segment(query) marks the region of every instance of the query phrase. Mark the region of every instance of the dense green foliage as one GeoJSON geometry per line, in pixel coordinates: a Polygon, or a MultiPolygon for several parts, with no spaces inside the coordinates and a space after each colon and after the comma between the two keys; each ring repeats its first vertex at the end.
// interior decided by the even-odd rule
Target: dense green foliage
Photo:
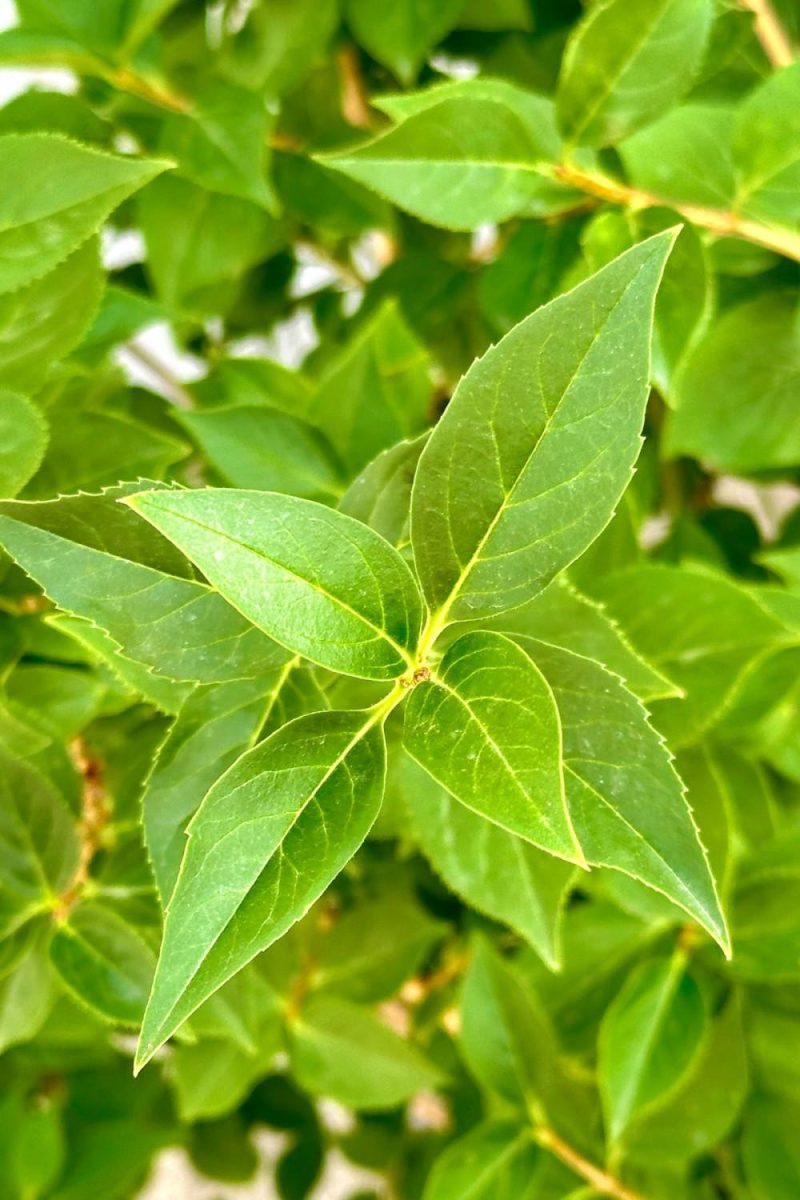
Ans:
{"type": "Polygon", "coordinates": [[[162,1148],[183,1146],[195,1171],[225,1185],[258,1170],[258,1130],[280,1134],[274,1184],[282,1200],[312,1197],[334,1151],[360,1170],[351,1200],[797,1200],[800,1187],[800,330],[797,305],[800,252],[800,15],[792,0],[16,0],[18,23],[0,34],[0,68],[60,67],[72,90],[30,88],[0,107],[0,1200],[134,1200],[162,1148]]]}

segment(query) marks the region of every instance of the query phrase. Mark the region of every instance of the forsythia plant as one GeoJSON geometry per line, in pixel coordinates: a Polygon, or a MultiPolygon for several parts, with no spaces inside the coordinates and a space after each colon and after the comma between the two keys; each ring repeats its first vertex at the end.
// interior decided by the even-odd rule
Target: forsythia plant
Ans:
{"type": "Polygon", "coordinates": [[[164,1147],[183,1148],[189,1196],[262,1174],[263,1195],[443,1200],[797,1200],[800,1192],[800,338],[797,305],[800,252],[800,11],[791,0],[20,0],[0,40],[0,67],[59,69],[0,108],[0,1200],[134,1200],[164,1147]],[[349,1191],[329,1191],[331,1155],[354,1168],[349,1191]]]}

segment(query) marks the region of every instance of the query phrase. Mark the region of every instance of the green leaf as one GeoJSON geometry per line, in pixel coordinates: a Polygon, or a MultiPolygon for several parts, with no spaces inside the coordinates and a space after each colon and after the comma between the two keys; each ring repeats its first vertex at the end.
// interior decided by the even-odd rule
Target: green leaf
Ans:
{"type": "Polygon", "coordinates": [[[709,1150],[726,1137],[740,1113],[749,1085],[747,1053],[742,1026],[741,1006],[735,995],[729,998],[722,1012],[715,1017],[692,1065],[675,1090],[653,1110],[640,1116],[623,1136],[626,1156],[645,1163],[683,1163],[709,1150]]]}
{"type": "Polygon", "coordinates": [[[53,134],[35,133],[0,137],[0,169],[5,179],[14,181],[14,187],[6,187],[0,199],[0,292],[8,292],[49,272],[95,232],[119,203],[169,166],[168,162],[111,155],[53,134]]]}
{"type": "Polygon", "coordinates": [[[564,766],[568,808],[579,840],[589,864],[612,867],[662,893],[696,919],[727,952],[729,941],[714,882],[677,774],[661,737],[650,727],[645,709],[620,681],[598,664],[562,649],[526,641],[526,645],[554,692],[564,737],[564,766]]]}
{"type": "Polygon", "coordinates": [[[37,913],[53,905],[57,897],[70,883],[78,866],[79,846],[73,817],[65,801],[40,771],[20,757],[11,757],[4,748],[0,754],[0,879],[0,929],[9,932],[37,913]]]}
{"type": "Polygon", "coordinates": [[[319,996],[311,999],[289,1025],[289,1048],[292,1073],[302,1087],[314,1093],[330,1097],[356,1110],[382,1110],[396,1107],[421,1090],[433,1087],[441,1080],[440,1073],[412,1046],[379,1021],[370,1011],[342,998],[319,996]]]}
{"type": "Polygon", "coordinates": [[[317,500],[328,500],[337,496],[342,487],[340,471],[324,438],[305,421],[263,405],[252,404],[176,412],[176,418],[197,443],[205,458],[227,483],[239,488],[257,488],[296,495],[317,500]]]}
{"type": "Polygon", "coordinates": [[[225,73],[237,82],[274,96],[281,95],[303,81],[315,59],[322,54],[339,24],[340,15],[337,0],[263,0],[260,4],[249,11],[248,18],[241,32],[230,46],[225,73]]]}
{"type": "MultiPolygon", "coordinates": [[[[146,841],[158,889],[165,907],[172,893],[186,843],[186,827],[210,787],[255,740],[277,695],[270,687],[269,679],[260,675],[256,678],[199,687],[187,698],[160,749],[142,797],[142,811],[146,841]]],[[[286,677],[286,667],[278,667],[271,674],[272,686],[279,690],[286,677]]]]}
{"type": "Polygon", "coordinates": [[[516,111],[494,100],[468,97],[444,100],[413,115],[373,141],[320,161],[370,188],[421,220],[450,229],[471,230],[483,223],[502,221],[529,208],[542,189],[552,191],[538,143],[516,111]]]}
{"type": "Polygon", "coordinates": [[[179,171],[193,182],[205,188],[250,201],[272,212],[276,206],[276,199],[266,177],[268,138],[274,119],[268,110],[263,95],[227,84],[210,82],[201,89],[188,113],[170,115],[163,128],[160,149],[166,156],[177,160],[179,171]]]}
{"type": "Polygon", "coordinates": [[[172,464],[186,457],[189,449],[185,442],[143,423],[128,418],[95,411],[76,412],[65,405],[50,411],[50,436],[47,451],[38,472],[26,489],[25,498],[49,500],[52,496],[116,486],[121,477],[130,472],[131,478],[159,479],[172,464]]]}
{"type": "Polygon", "coordinates": [[[517,606],[536,594],[588,546],[607,524],[628,482],[641,444],[640,434],[646,400],[653,301],[673,235],[664,233],[637,246],[576,289],[533,313],[469,369],[420,458],[412,499],[412,533],[416,564],[427,600],[440,622],[487,615],[517,606]]]}
{"type": "Polygon", "coordinates": [[[100,628],[85,620],[64,614],[55,614],[47,619],[48,626],[66,634],[79,645],[88,649],[93,657],[108,665],[116,677],[127,687],[164,713],[173,714],[180,709],[190,690],[190,685],[178,683],[153,673],[144,666],[122,655],[110,635],[100,628]]]}
{"type": "Polygon", "coordinates": [[[58,923],[50,948],[51,961],[60,979],[74,997],[96,1014],[109,1021],[137,1027],[141,1020],[154,969],[155,957],[151,948],[139,933],[112,909],[95,901],[84,901],[70,912],[66,918],[58,923]]]}
{"type": "Polygon", "coordinates": [[[479,1125],[450,1145],[436,1160],[427,1181],[423,1196],[424,1200],[517,1200],[526,1194],[541,1162],[541,1152],[533,1141],[530,1130],[523,1125],[512,1123],[487,1123],[479,1125]]]}
{"type": "Polygon", "coordinates": [[[137,1061],[141,1067],[186,1018],[225,981],[296,922],[352,856],[365,837],[380,808],[385,770],[385,748],[378,709],[372,712],[321,712],[294,720],[242,756],[208,792],[190,826],[187,846],[166,919],[164,940],[152,992],[142,1029],[137,1061]]]}
{"type": "Polygon", "coordinates": [[[209,489],[202,491],[147,492],[125,500],[186,553],[224,597],[255,624],[286,647],[326,667],[365,678],[392,679],[412,665],[410,653],[415,647],[421,624],[421,602],[411,572],[395,550],[359,522],[310,501],[275,493],[209,489]]]}
{"type": "Polygon", "coordinates": [[[562,576],[529,602],[492,620],[493,627],[510,636],[521,635],[532,637],[599,662],[613,673],[620,676],[632,692],[644,702],[683,694],[670,681],[633,650],[622,627],[613,621],[601,604],[585,596],[562,576]]]}
{"type": "Polygon", "coordinates": [[[632,184],[663,198],[665,203],[690,203],[724,210],[730,206],[735,190],[735,180],[731,146],[734,114],[728,104],[692,102],[671,111],[654,124],[635,133],[621,144],[619,152],[632,184]]]}
{"type": "Polygon", "coordinates": [[[403,770],[403,794],[410,811],[415,834],[420,848],[447,886],[472,907],[507,925],[531,944],[551,969],[557,970],[561,962],[560,929],[563,908],[576,872],[569,864],[539,850],[524,839],[483,818],[455,800],[409,758],[403,770]]]}
{"type": "Polygon", "coordinates": [[[800,227],[800,204],[798,200],[800,181],[800,64],[795,63],[775,73],[746,97],[738,112],[734,134],[733,149],[737,181],[735,206],[744,216],[758,221],[795,228],[800,227]]]}
{"type": "Polygon", "coordinates": [[[795,1133],[800,1115],[800,1104],[782,1102],[766,1096],[754,1098],[746,1111],[742,1139],[742,1154],[746,1181],[754,1200],[793,1200],[800,1171],[800,1154],[795,1133]]]}
{"type": "Polygon", "coordinates": [[[418,434],[429,422],[432,389],[429,356],[409,328],[393,301],[384,304],[325,373],[306,411],[307,419],[320,428],[337,453],[349,480],[378,454],[401,440],[418,434]]]}
{"type": "Polygon", "coordinates": [[[16,967],[0,981],[0,1053],[4,1053],[11,1046],[29,1041],[37,1034],[44,1023],[53,1004],[52,974],[45,949],[35,942],[16,967]]]}
{"type": "Polygon", "coordinates": [[[247,1053],[230,1041],[204,1040],[195,1045],[175,1046],[171,1060],[170,1068],[175,1088],[178,1111],[182,1121],[189,1122],[214,1119],[236,1109],[246,1097],[256,1081],[268,1071],[271,1060],[280,1047],[282,1025],[274,1012],[262,1024],[255,1053],[247,1053]]]}
{"type": "Polygon", "coordinates": [[[600,1030],[598,1048],[598,1072],[610,1142],[616,1143],[638,1117],[663,1100],[676,1088],[699,1054],[707,1029],[707,1018],[703,999],[697,984],[687,971],[684,957],[679,953],[670,958],[641,963],[628,978],[625,985],[605,1014],[600,1030]]]}
{"type": "Polygon", "coordinates": [[[715,469],[736,474],[793,466],[800,462],[800,432],[793,417],[800,374],[800,319],[795,296],[790,292],[766,292],[723,313],[687,360],[677,388],[675,413],[670,416],[665,445],[670,455],[689,454],[711,464],[715,469]],[[714,379],[714,389],[708,389],[708,379],[714,379]]]}
{"type": "Polygon", "coordinates": [[[253,676],[282,663],[288,655],[257,631],[208,587],[188,577],[187,561],[161,536],[116,501],[140,489],[141,484],[127,484],[98,495],[79,495],[45,503],[0,502],[0,542],[62,610],[98,625],[118,644],[125,655],[170,678],[208,683],[253,676]]]}
{"type": "Polygon", "coordinates": [[[280,225],[259,206],[239,198],[209,191],[177,176],[168,176],[156,181],[144,190],[138,201],[139,223],[146,243],[148,268],[158,296],[168,307],[215,313],[226,307],[238,289],[240,276],[250,267],[276,251],[284,241],[280,225]]]}
{"type": "Polygon", "coordinates": [[[395,73],[402,82],[409,84],[415,80],[430,49],[455,26],[462,6],[462,0],[398,0],[390,6],[375,5],[369,0],[345,0],[344,11],[346,19],[357,41],[378,61],[395,73]]]}
{"type": "Polygon", "coordinates": [[[450,647],[430,679],[417,683],[407,704],[404,741],[409,754],[462,804],[505,830],[571,862],[584,862],[566,807],[561,764],[561,729],[553,695],[544,677],[524,651],[502,635],[490,631],[464,634],[450,647]]]}
{"type": "Polygon", "coordinates": [[[677,568],[652,562],[614,572],[598,582],[594,593],[625,629],[635,649],[683,690],[685,697],[654,703],[651,708],[657,724],[674,746],[697,741],[723,714],[736,684],[749,663],[762,651],[787,637],[781,625],[742,584],[692,563],[677,568]]]}
{"type": "Polygon", "coordinates": [[[0,496],[14,497],[37,470],[44,455],[49,435],[47,424],[37,407],[26,397],[0,389],[0,496]]]}
{"type": "Polygon", "coordinates": [[[482,939],[476,939],[472,961],[465,977],[461,1003],[462,1022],[461,1043],[467,1064],[482,1086],[491,1093],[520,1108],[538,1123],[546,1123],[564,1132],[576,1133],[579,1144],[584,1145],[591,1140],[588,1094],[568,1072],[560,1055],[560,1046],[548,1017],[532,988],[514,966],[506,962],[482,939]]]}
{"type": "Polygon", "coordinates": [[[23,391],[35,389],[41,382],[51,364],[62,358],[81,341],[98,307],[103,282],[97,240],[92,238],[46,275],[25,286],[0,297],[0,384],[23,391]]]}
{"type": "Polygon", "coordinates": [[[363,522],[371,527],[391,544],[398,548],[406,548],[410,539],[409,523],[412,485],[418,461],[425,443],[425,436],[410,441],[403,441],[378,455],[356,478],[342,497],[338,506],[340,511],[363,522]]]}
{"type": "Polygon", "coordinates": [[[601,146],[615,143],[672,107],[690,87],[694,76],[699,72],[714,13],[712,0],[604,0],[595,4],[575,28],[566,49],[558,89],[558,116],[564,134],[572,144],[601,146]]]}

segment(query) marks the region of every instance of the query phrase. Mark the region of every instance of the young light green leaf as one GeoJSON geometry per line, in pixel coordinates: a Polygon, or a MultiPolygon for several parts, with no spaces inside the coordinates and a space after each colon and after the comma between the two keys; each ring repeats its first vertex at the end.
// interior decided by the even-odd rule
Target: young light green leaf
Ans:
{"type": "Polygon", "coordinates": [[[450,647],[430,678],[417,684],[407,704],[404,739],[407,750],[456,799],[481,816],[554,855],[578,863],[585,861],[565,804],[561,757],[561,731],[555,702],[549,685],[526,653],[506,637],[490,631],[466,633],[450,647]]]}
{"type": "Polygon", "coordinates": [[[320,996],[311,999],[289,1025],[289,1046],[291,1069],[301,1086],[313,1093],[331,1097],[350,1108],[363,1111],[392,1109],[424,1089],[430,1089],[442,1080],[440,1072],[415,1048],[379,1021],[369,1010],[340,997],[320,996]]]}
{"type": "Polygon", "coordinates": [[[227,483],[239,488],[257,488],[296,495],[315,500],[330,500],[338,495],[342,487],[341,472],[327,443],[317,430],[304,421],[262,404],[251,404],[176,412],[177,419],[198,444],[206,459],[227,483]]]}
{"type": "Polygon", "coordinates": [[[212,585],[247,618],[286,647],[324,666],[364,678],[391,679],[409,667],[421,626],[421,601],[411,572],[396,550],[363,524],[310,501],[274,493],[221,489],[146,492],[125,501],[175,543],[199,567],[212,585]]]}
{"type": "Polygon", "coordinates": [[[557,100],[559,120],[565,136],[572,144],[600,146],[614,144],[672,107],[688,89],[701,66],[714,12],[713,0],[602,0],[594,5],[574,30],[564,55],[557,100]]]}
{"type": "Polygon", "coordinates": [[[49,272],[99,229],[113,209],[124,199],[172,164],[167,162],[108,154],[53,134],[33,133],[21,135],[11,134],[0,138],[0,168],[3,178],[14,181],[14,187],[5,187],[0,198],[0,292],[8,292],[49,272]]]}
{"type": "Polygon", "coordinates": [[[370,0],[345,0],[344,11],[346,19],[357,41],[377,60],[396,74],[403,83],[409,84],[414,81],[428,52],[456,23],[463,0],[397,0],[389,6],[376,5],[370,0]]]}
{"type": "Polygon", "coordinates": [[[742,1140],[742,1158],[747,1185],[754,1200],[793,1200],[800,1168],[800,1149],[794,1132],[800,1119],[800,1104],[795,1097],[790,1101],[781,1101],[768,1095],[756,1096],[751,1099],[745,1113],[742,1140]]]}
{"type": "Polygon", "coordinates": [[[0,496],[13,498],[37,470],[44,455],[49,435],[47,423],[39,410],[27,397],[0,389],[0,496]]]}
{"type": "Polygon", "coordinates": [[[97,624],[132,659],[169,678],[204,683],[252,677],[286,661],[287,653],[260,633],[207,586],[185,576],[191,571],[186,561],[167,540],[116,501],[140,489],[141,484],[127,484],[97,495],[77,495],[43,503],[0,502],[0,543],[62,610],[97,624]]]}
{"type": "Polygon", "coordinates": [[[324,164],[367,186],[421,220],[450,229],[471,230],[482,223],[502,221],[529,208],[541,190],[552,192],[540,147],[515,110],[493,100],[467,97],[458,100],[446,99],[415,114],[375,140],[321,160],[324,164]]]}
{"type": "Polygon", "coordinates": [[[432,391],[429,356],[409,328],[394,302],[386,302],[326,372],[306,411],[306,418],[321,430],[334,448],[350,479],[378,454],[400,440],[420,433],[428,423],[432,391]]]}
{"type": "Polygon", "coordinates": [[[640,130],[622,143],[619,152],[631,183],[664,199],[664,203],[689,203],[724,209],[730,208],[735,192],[735,176],[731,146],[735,113],[728,104],[691,102],[672,110],[652,125],[640,130]]]}
{"type": "Polygon", "coordinates": [[[679,779],[672,766],[670,755],[660,736],[650,726],[645,709],[620,680],[598,664],[570,652],[525,639],[525,645],[550,684],[558,706],[564,740],[564,765],[568,807],[579,841],[590,864],[610,867],[633,877],[665,895],[693,917],[728,951],[729,941],[714,882],[679,779]]]}
{"type": "Polygon", "coordinates": [[[384,786],[385,748],[378,709],[370,712],[327,712],[297,718],[242,756],[212,787],[190,825],[187,847],[166,918],[164,940],[152,992],[142,1027],[137,1062],[140,1068],[187,1017],[220,986],[301,917],[360,846],[379,810],[384,786]]]}
{"type": "Polygon", "coordinates": [[[649,350],[655,294],[674,235],[666,232],[639,244],[574,290],[533,313],[469,369],[423,452],[415,479],[412,501],[412,535],[416,564],[427,600],[441,622],[488,615],[518,606],[536,593],[585,549],[607,524],[630,478],[640,445],[649,370],[649,350]]]}
{"type": "Polygon", "coordinates": [[[650,1108],[662,1101],[677,1087],[698,1056],[707,1032],[707,1018],[704,1002],[697,984],[687,971],[684,956],[677,954],[671,958],[640,963],[605,1014],[600,1031],[598,1047],[598,1072],[610,1142],[617,1143],[630,1125],[650,1108]]]}
{"type": "Polygon", "coordinates": [[[454,799],[409,757],[403,767],[403,795],[409,809],[419,847],[449,888],[474,908],[503,923],[521,935],[554,971],[561,965],[560,924],[567,895],[576,873],[571,865],[534,847],[530,842],[485,819],[454,799]]]}
{"type": "Polygon", "coordinates": [[[52,363],[63,357],[81,340],[98,306],[103,282],[97,240],[91,237],[86,243],[46,275],[15,291],[0,296],[0,385],[23,391],[35,391],[52,363]]]}

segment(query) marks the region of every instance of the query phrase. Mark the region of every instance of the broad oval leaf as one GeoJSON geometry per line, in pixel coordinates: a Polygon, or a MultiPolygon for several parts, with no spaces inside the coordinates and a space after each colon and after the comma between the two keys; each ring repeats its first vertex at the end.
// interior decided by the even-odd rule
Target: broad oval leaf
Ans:
{"type": "Polygon", "coordinates": [[[599,1079],[610,1140],[615,1144],[634,1120],[668,1096],[686,1074],[700,1053],[707,1030],[707,1018],[703,999],[697,984],[687,971],[684,957],[679,953],[671,958],[642,963],[632,973],[604,1016],[599,1037],[599,1079]]]}
{"type": "Polygon", "coordinates": [[[612,867],[662,893],[700,923],[728,954],[730,943],[715,883],[680,781],[662,738],[650,726],[645,708],[618,678],[593,661],[562,649],[524,639],[524,643],[553,689],[563,730],[565,779],[569,812],[589,864],[612,867]]]}
{"type": "Polygon", "coordinates": [[[14,188],[4,187],[0,200],[0,292],[10,291],[43,275],[91,236],[120,202],[170,166],[170,162],[112,155],[50,133],[10,134],[0,138],[0,175],[15,182],[14,188]]]}
{"type": "Polygon", "coordinates": [[[171,540],[201,569],[210,583],[247,618],[281,644],[323,666],[364,678],[390,679],[409,669],[421,626],[422,608],[419,593],[408,566],[393,547],[362,523],[313,502],[275,493],[222,489],[148,492],[125,500],[171,540]]]}
{"type": "Polygon", "coordinates": [[[50,958],[63,984],[79,1001],[105,1020],[129,1026],[139,1026],[153,975],[155,956],[150,946],[139,933],[112,909],[100,903],[91,901],[81,903],[58,924],[50,946],[50,958]]]}
{"type": "Polygon", "coordinates": [[[660,115],[679,100],[688,89],[701,64],[714,13],[713,0],[598,0],[576,27],[565,52],[558,92],[558,115],[564,135],[574,144],[599,146],[613,144],[660,115]]]}
{"type": "Polygon", "coordinates": [[[778,224],[793,228],[800,226],[800,63],[796,62],[770,76],[747,96],[739,111],[734,132],[733,152],[737,179],[735,207],[745,215],[769,224],[778,224]]]}
{"type": "Polygon", "coordinates": [[[463,1137],[449,1145],[436,1160],[426,1183],[423,1200],[516,1200],[529,1193],[530,1184],[541,1162],[541,1151],[536,1145],[527,1127],[511,1121],[480,1124],[463,1137]]]}
{"type": "Polygon", "coordinates": [[[385,775],[385,746],[378,710],[363,712],[329,712],[306,715],[284,726],[264,742],[245,753],[212,787],[191,823],[185,855],[166,917],[163,945],[141,1034],[136,1064],[143,1065],[191,1013],[220,986],[303,915],[360,846],[380,809],[385,775]]]}
{"type": "Polygon", "coordinates": [[[555,701],[546,680],[528,656],[509,639],[495,632],[467,632],[450,647],[427,681],[417,683],[408,702],[405,721],[405,745],[411,755],[461,803],[506,830],[567,861],[583,863],[583,855],[572,828],[565,801],[561,757],[561,731],[555,701]]]}
{"type": "Polygon", "coordinates": [[[529,600],[588,546],[607,524],[631,476],[640,445],[649,371],[649,353],[655,294],[675,234],[667,231],[636,246],[573,291],[554,300],[521,322],[467,372],[420,458],[412,496],[412,536],[416,564],[426,597],[439,623],[494,614],[529,600]]]}

